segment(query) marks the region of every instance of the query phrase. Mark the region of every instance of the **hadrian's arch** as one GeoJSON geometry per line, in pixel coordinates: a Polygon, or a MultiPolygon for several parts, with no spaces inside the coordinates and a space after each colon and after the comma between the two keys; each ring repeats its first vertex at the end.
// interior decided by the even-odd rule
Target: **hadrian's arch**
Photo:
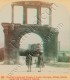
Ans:
{"type": "Polygon", "coordinates": [[[11,59],[14,63],[14,64],[18,64],[18,60],[19,54],[18,56],[19,52],[19,48],[20,44],[19,44],[22,37],[23,36],[28,33],[34,33],[38,35],[42,38],[43,42],[43,47],[44,51],[43,54],[44,60],[45,62],[48,58],[49,57],[54,57],[54,59],[57,55],[57,47],[58,35],[58,31],[54,28],[52,28],[51,23],[51,18],[52,12],[51,14],[52,10],[51,9],[52,3],[48,3],[38,2],[37,4],[37,1],[31,2],[33,1],[24,1],[22,2],[16,2],[12,4],[12,23],[2,23],[3,29],[4,27],[5,41],[5,45],[4,49],[5,47],[4,55],[5,59],[5,63],[10,64],[12,63],[10,63],[11,59]],[[25,15],[24,19],[23,24],[15,23],[14,22],[14,6],[23,6],[24,8],[24,17],[25,15]],[[27,24],[27,10],[28,6],[30,8],[36,8],[37,10],[37,18],[38,18],[37,20],[37,24],[27,24]],[[49,15],[50,13],[49,18],[49,24],[47,25],[41,25],[41,7],[47,7],[49,10],[49,15]]]}

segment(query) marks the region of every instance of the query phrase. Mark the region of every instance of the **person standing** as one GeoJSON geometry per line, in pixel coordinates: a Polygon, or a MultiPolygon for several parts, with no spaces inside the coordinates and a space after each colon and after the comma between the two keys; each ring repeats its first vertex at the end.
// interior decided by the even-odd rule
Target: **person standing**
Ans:
{"type": "Polygon", "coordinates": [[[38,72],[41,72],[42,64],[42,55],[40,54],[38,54],[38,65],[40,69],[38,72]]]}
{"type": "Polygon", "coordinates": [[[26,57],[26,64],[28,68],[27,72],[31,72],[31,68],[32,62],[32,55],[30,54],[29,53],[26,57]]]}

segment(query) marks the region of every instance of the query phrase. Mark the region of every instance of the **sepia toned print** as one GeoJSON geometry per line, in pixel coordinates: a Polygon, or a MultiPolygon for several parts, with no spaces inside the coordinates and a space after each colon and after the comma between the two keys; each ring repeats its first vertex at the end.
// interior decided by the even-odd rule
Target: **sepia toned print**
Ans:
{"type": "MultiPolygon", "coordinates": [[[[70,15],[67,11],[65,7],[63,5],[52,2],[34,1],[15,1],[17,2],[12,2],[12,3],[7,5],[3,10],[2,9],[0,13],[1,19],[0,23],[1,29],[1,33],[0,31],[1,36],[0,47],[0,67],[2,68],[0,71],[1,71],[3,72],[1,73],[5,75],[5,74],[9,76],[9,77],[20,74],[32,74],[36,72],[36,73],[40,75],[51,74],[70,74],[70,68],[69,70],[70,64],[70,35],[69,37],[70,32],[69,25],[70,25],[69,21],[70,19],[70,15]],[[4,66],[5,68],[6,66],[6,70],[2,70],[4,66]],[[4,73],[5,72],[7,73],[4,73]]],[[[33,80],[33,77],[31,78],[26,78],[24,79],[33,80]]],[[[40,80],[38,76],[36,77],[34,77],[35,80],[37,79],[40,80]]],[[[45,78],[47,76],[40,76],[40,78],[45,78]]],[[[63,76],[55,76],[56,78],[60,78],[63,76]]],[[[50,76],[48,77],[53,78],[54,76],[50,76]]],[[[64,78],[68,78],[65,76],[62,77],[64,78]]],[[[26,77],[26,75],[24,76],[26,77]]]]}

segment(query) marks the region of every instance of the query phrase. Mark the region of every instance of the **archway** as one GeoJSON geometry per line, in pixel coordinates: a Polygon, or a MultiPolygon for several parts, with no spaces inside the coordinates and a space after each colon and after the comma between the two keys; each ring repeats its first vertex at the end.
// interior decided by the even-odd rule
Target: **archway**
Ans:
{"type": "Polygon", "coordinates": [[[38,46],[40,50],[43,54],[43,42],[42,38],[38,35],[34,33],[29,33],[27,34],[26,34],[23,36],[22,37],[20,40],[19,53],[19,62],[20,64],[24,64],[25,62],[26,55],[25,57],[24,52],[26,52],[28,50],[32,51],[34,55],[33,57],[32,61],[33,59],[33,62],[34,64],[36,60],[37,62],[37,56],[35,56],[35,54],[38,54],[34,52],[37,51],[38,46]],[[38,45],[39,43],[40,47],[38,45]]]}
{"type": "MultiPolygon", "coordinates": [[[[31,45],[32,44],[36,44],[40,43],[41,45],[41,49],[42,47],[43,48],[42,44],[43,46],[43,41],[41,37],[38,35],[34,33],[29,33],[27,34],[26,34],[21,38],[20,43],[20,47],[19,48],[27,50],[25,49],[29,49],[28,48],[29,43],[31,45]]],[[[42,50],[43,50],[44,49],[42,49],[42,50]]]]}
{"type": "Polygon", "coordinates": [[[58,56],[57,55],[57,45],[58,37],[58,33],[55,28],[48,27],[48,25],[40,26],[42,25],[38,26],[40,25],[26,25],[14,24],[14,30],[12,30],[12,27],[13,25],[9,23],[4,23],[2,24],[4,28],[5,38],[5,58],[6,62],[5,60],[6,63],[11,64],[10,61],[12,61],[16,64],[18,64],[19,53],[20,41],[23,35],[24,36],[26,34],[30,33],[34,33],[38,35],[42,38],[43,42],[43,48],[44,52],[43,57],[44,55],[44,61],[46,62],[47,61],[46,58],[47,60],[49,56],[54,57],[58,56]]]}

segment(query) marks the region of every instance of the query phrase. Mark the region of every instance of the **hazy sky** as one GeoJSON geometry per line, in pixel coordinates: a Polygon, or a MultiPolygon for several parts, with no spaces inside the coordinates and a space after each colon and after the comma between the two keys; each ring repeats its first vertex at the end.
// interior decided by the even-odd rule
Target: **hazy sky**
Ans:
{"type": "MultiPolygon", "coordinates": [[[[60,41],[61,50],[70,50],[70,14],[69,13],[64,6],[57,4],[57,6],[53,5],[52,12],[52,26],[56,28],[58,28],[59,32],[58,40],[60,41]]],[[[11,22],[11,8],[10,4],[6,6],[0,10],[0,24],[2,23],[3,22],[11,22]]],[[[15,15],[15,19],[14,17],[15,21],[16,22],[20,22],[22,25],[22,21],[24,19],[20,16],[23,16],[22,9],[23,8],[19,9],[19,12],[17,8],[15,8],[16,12],[15,15]],[[18,15],[19,13],[19,17],[18,15]]],[[[31,23],[33,20],[33,23],[36,23],[36,19],[37,20],[35,16],[36,16],[36,10],[35,9],[33,10],[28,10],[29,14],[33,15],[31,16],[27,15],[29,16],[28,21],[28,23],[31,23]]],[[[4,35],[2,26],[0,25],[0,43],[0,47],[4,47],[4,35]]],[[[42,12],[44,12],[44,14],[42,14],[42,19],[43,17],[42,22],[42,24],[46,24],[47,22],[47,25],[49,20],[48,19],[48,15],[45,14],[45,10],[46,9],[42,9],[42,12]],[[46,18],[44,17],[47,16],[46,18]]],[[[38,43],[40,39],[41,42],[42,40],[39,36],[35,35],[35,37],[36,37],[38,41],[37,41],[38,43]]],[[[25,39],[25,40],[24,42],[23,40],[23,45],[26,40],[27,40],[29,39],[25,39]]],[[[32,41],[34,39],[32,34],[32,41]]]]}

